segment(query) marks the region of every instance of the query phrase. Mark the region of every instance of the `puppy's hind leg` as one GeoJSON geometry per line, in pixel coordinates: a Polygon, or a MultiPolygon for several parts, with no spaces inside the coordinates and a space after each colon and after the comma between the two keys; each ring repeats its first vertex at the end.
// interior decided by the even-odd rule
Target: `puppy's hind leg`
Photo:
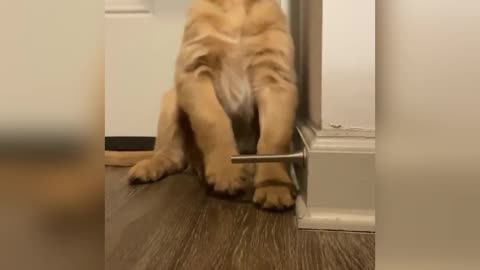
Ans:
{"type": "Polygon", "coordinates": [[[128,179],[131,184],[137,184],[153,182],[157,181],[167,176],[180,171],[185,167],[184,142],[184,132],[180,124],[179,113],[179,109],[177,103],[177,94],[175,90],[171,90],[164,95],[162,103],[161,111],[158,123],[158,128],[154,154],[152,157],[141,161],[130,169],[128,179]]]}

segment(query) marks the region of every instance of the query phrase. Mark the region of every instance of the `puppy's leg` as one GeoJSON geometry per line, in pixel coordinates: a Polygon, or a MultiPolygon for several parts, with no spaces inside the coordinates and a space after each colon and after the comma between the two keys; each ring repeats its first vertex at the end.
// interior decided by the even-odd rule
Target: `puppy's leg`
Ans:
{"type": "Polygon", "coordinates": [[[192,127],[196,142],[199,148],[202,153],[205,164],[205,174],[207,183],[213,186],[215,191],[221,193],[227,193],[232,195],[243,189],[246,183],[244,166],[231,163],[230,156],[238,153],[230,119],[219,102],[215,93],[214,87],[210,77],[206,75],[185,74],[178,90],[179,100],[179,104],[182,110],[187,114],[192,127]]]}
{"type": "MultiPolygon", "coordinates": [[[[297,101],[297,93],[295,85],[292,80],[286,80],[288,77],[288,72],[280,76],[268,65],[261,65],[255,69],[254,81],[256,92],[255,92],[259,114],[260,128],[260,137],[257,146],[257,154],[284,154],[290,152],[290,147],[294,126],[297,101]]],[[[264,208],[281,210],[293,206],[295,190],[289,172],[289,164],[279,163],[265,163],[263,164],[257,164],[256,174],[254,179],[255,185],[254,202],[264,208]]]]}
{"type": "Polygon", "coordinates": [[[144,183],[156,181],[168,175],[176,172],[184,168],[185,164],[184,155],[184,136],[183,131],[179,122],[179,109],[177,103],[177,93],[173,90],[171,90],[163,96],[161,111],[158,123],[158,129],[155,147],[155,152],[153,157],[141,161],[131,168],[129,172],[129,179],[130,183],[144,183]]]}

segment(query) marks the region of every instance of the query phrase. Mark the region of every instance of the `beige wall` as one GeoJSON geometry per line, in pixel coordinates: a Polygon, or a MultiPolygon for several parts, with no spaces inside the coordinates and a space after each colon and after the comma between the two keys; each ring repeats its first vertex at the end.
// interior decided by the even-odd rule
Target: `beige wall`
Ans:
{"type": "Polygon", "coordinates": [[[331,129],[335,126],[340,126],[344,129],[375,130],[375,0],[323,0],[323,40],[322,63],[322,129],[331,129]]]}
{"type": "Polygon", "coordinates": [[[379,178],[376,188],[377,206],[376,269],[414,270],[480,269],[479,242],[480,217],[478,213],[480,182],[480,149],[479,145],[480,131],[480,1],[402,0],[398,1],[377,1],[378,9],[377,39],[378,67],[377,78],[379,98],[378,109],[379,136],[376,167],[379,178]]]}
{"type": "Polygon", "coordinates": [[[302,118],[307,119],[317,127],[323,129],[358,130],[375,131],[375,0],[306,0],[292,3],[292,15],[297,19],[292,21],[294,32],[294,36],[297,41],[297,67],[299,74],[299,83],[302,94],[300,112],[302,118]]]}
{"type": "Polygon", "coordinates": [[[104,76],[100,65],[103,61],[103,31],[101,17],[103,4],[90,1],[34,1],[18,0],[16,1],[0,1],[0,34],[0,131],[53,132],[71,132],[72,129],[83,130],[88,123],[88,113],[92,111],[93,100],[92,89],[100,90],[98,79],[104,76]],[[97,17],[90,10],[98,10],[97,17]],[[84,17],[89,13],[92,17],[84,17]]]}

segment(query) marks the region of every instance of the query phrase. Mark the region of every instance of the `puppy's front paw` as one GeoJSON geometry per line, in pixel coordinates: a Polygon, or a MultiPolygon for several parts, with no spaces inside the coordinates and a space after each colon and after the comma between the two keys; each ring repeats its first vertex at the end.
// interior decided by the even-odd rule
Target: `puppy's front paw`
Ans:
{"type": "Polygon", "coordinates": [[[253,202],[258,205],[264,209],[273,210],[285,210],[289,209],[294,205],[295,201],[295,192],[292,191],[292,187],[289,185],[267,185],[269,186],[257,187],[254,194],[253,202]]]}
{"type": "Polygon", "coordinates": [[[147,159],[139,162],[134,166],[130,170],[128,174],[128,179],[130,184],[136,184],[149,183],[157,181],[161,179],[166,176],[168,170],[172,165],[168,160],[158,159],[147,159]]]}
{"type": "Polygon", "coordinates": [[[232,195],[236,195],[244,190],[247,184],[247,175],[241,165],[226,164],[223,166],[216,166],[212,168],[207,169],[206,178],[207,183],[211,186],[216,193],[232,195]]]}

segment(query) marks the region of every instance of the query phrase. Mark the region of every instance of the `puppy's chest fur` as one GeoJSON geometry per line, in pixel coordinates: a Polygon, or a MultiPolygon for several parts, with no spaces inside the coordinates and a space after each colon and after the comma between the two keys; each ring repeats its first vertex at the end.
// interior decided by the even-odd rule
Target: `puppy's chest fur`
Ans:
{"type": "Polygon", "coordinates": [[[231,120],[234,133],[237,141],[237,145],[241,153],[254,153],[256,147],[257,133],[255,129],[256,125],[255,108],[255,101],[253,89],[247,70],[248,64],[248,60],[245,54],[243,53],[245,48],[240,39],[238,44],[232,47],[226,55],[220,59],[220,66],[218,71],[214,77],[214,84],[216,93],[220,103],[231,120]]]}
{"type": "Polygon", "coordinates": [[[242,52],[242,45],[240,42],[236,46],[223,57],[220,60],[219,69],[214,79],[214,84],[216,92],[220,102],[229,116],[235,118],[239,117],[247,119],[251,119],[253,117],[254,109],[254,99],[252,86],[247,71],[247,60],[245,56],[242,52]]]}
{"type": "Polygon", "coordinates": [[[248,47],[247,43],[240,33],[241,29],[233,32],[237,42],[229,47],[226,53],[220,58],[219,69],[214,76],[214,86],[219,101],[227,114],[230,118],[237,143],[238,149],[240,153],[255,153],[256,144],[258,137],[254,92],[248,72],[249,59],[246,53],[248,47]]]}

